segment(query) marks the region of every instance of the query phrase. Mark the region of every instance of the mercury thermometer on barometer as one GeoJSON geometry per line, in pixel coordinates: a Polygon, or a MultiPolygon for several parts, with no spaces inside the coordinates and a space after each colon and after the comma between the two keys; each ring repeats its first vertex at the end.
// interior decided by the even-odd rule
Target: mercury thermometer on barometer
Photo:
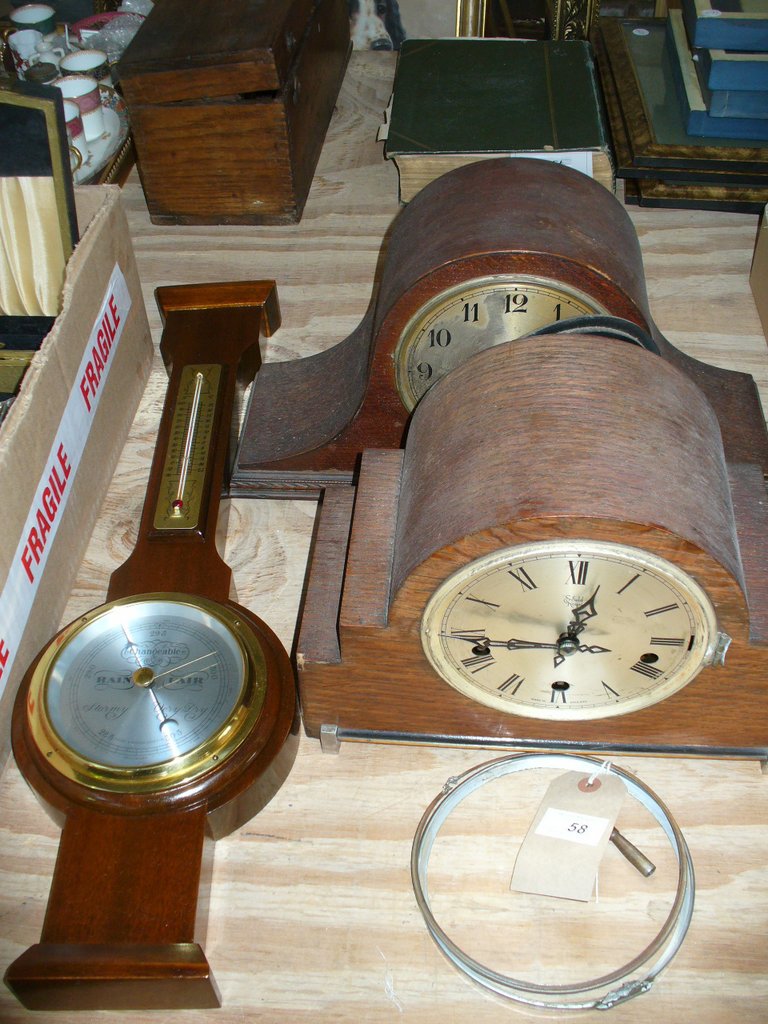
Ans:
{"type": "Polygon", "coordinates": [[[221,366],[216,364],[187,365],[182,373],[169,443],[162,474],[161,488],[154,518],[154,529],[194,529],[198,526],[204,480],[213,426],[215,405],[221,376],[221,366]]]}

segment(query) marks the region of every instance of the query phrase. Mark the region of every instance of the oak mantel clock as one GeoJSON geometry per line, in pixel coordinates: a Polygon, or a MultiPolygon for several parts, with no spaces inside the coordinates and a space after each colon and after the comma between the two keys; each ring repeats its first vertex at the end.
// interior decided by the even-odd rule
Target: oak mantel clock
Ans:
{"type": "Polygon", "coordinates": [[[704,365],[678,351],[661,336],[651,320],[638,238],[627,212],[607,190],[582,173],[548,161],[513,158],[482,161],[454,170],[429,184],[399,213],[384,244],[371,308],[349,338],[317,355],[264,365],[256,377],[231,483],[233,493],[318,494],[324,485],[353,480],[364,448],[400,448],[414,407],[434,384],[479,351],[577,317],[606,315],[622,319],[652,337],[665,359],[681,367],[709,395],[715,394],[727,425],[745,409],[759,408],[752,379],[704,365]]]}
{"type": "Polygon", "coordinates": [[[298,643],[299,683],[305,729],[329,742],[347,737],[507,746],[765,757],[768,753],[768,506],[765,488],[766,431],[746,406],[724,436],[714,402],[694,380],[662,355],[595,335],[562,334],[518,339],[476,354],[437,383],[415,408],[404,450],[365,451],[355,496],[339,487],[325,491],[298,643]]]}
{"type": "Polygon", "coordinates": [[[111,576],[106,602],[68,625],[47,645],[25,675],[13,710],[13,749],[20,770],[63,829],[41,940],[10,965],[5,981],[25,1006],[34,1009],[205,1008],[219,1005],[217,988],[203,950],[205,889],[210,882],[211,842],[243,824],[275,794],[294,762],[298,736],[294,677],[286,652],[268,626],[230,598],[231,571],[217,552],[216,529],[236,395],[257,369],[260,325],[268,332],[280,322],[274,281],[158,288],[158,299],[165,326],[161,349],[171,373],[137,543],[131,557],[111,576]]]}

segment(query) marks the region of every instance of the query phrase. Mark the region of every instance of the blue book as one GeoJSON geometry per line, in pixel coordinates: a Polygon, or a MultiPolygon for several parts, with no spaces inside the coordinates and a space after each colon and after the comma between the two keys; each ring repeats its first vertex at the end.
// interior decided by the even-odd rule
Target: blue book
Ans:
{"type": "Polygon", "coordinates": [[[751,90],[740,88],[721,89],[709,87],[705,64],[701,60],[699,55],[703,51],[693,51],[691,55],[704,102],[710,115],[717,117],[737,117],[768,118],[768,84],[762,89],[751,90]]]}
{"type": "Polygon", "coordinates": [[[742,51],[768,52],[768,3],[764,0],[682,0],[682,10],[689,39],[694,47],[742,51]]]}
{"type": "Polygon", "coordinates": [[[693,50],[700,74],[700,80],[705,87],[711,90],[759,90],[768,91],[768,53],[760,53],[703,48],[693,50]]]}
{"type": "Polygon", "coordinates": [[[671,58],[686,123],[686,130],[689,135],[718,138],[759,140],[768,144],[768,120],[763,118],[712,116],[709,112],[701,90],[693,59],[688,44],[683,18],[680,10],[670,9],[667,20],[667,39],[671,52],[671,58]]]}
{"type": "Polygon", "coordinates": [[[708,92],[702,91],[702,95],[705,101],[710,116],[721,117],[768,119],[768,91],[722,90],[715,90],[708,92]]]}

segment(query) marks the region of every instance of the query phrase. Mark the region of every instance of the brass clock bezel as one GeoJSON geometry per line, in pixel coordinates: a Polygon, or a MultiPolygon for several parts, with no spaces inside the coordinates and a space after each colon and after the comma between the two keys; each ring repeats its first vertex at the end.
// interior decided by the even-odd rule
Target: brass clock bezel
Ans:
{"type": "MultiPolygon", "coordinates": [[[[590,294],[554,277],[510,271],[473,276],[449,286],[435,293],[411,314],[396,343],[393,355],[395,383],[400,399],[408,412],[412,411],[427,391],[445,375],[445,370],[431,380],[429,386],[419,393],[414,389],[409,366],[413,351],[429,323],[458,301],[470,301],[479,294],[513,289],[518,292],[537,292],[540,299],[544,292],[555,301],[565,301],[581,307],[577,315],[606,314],[608,310],[590,294]]],[[[527,322],[526,329],[474,349],[461,359],[459,366],[477,352],[521,337],[553,321],[545,319],[531,326],[527,322]]]]}
{"type": "Polygon", "coordinates": [[[251,626],[235,609],[204,597],[168,592],[154,592],[113,600],[89,611],[69,625],[44,650],[32,673],[27,701],[27,718],[32,738],[49,765],[65,777],[89,789],[113,793],[147,794],[163,792],[195,782],[211,770],[221,767],[244,741],[260,717],[265,702],[267,686],[267,668],[263,650],[251,626]],[[243,668],[243,679],[235,707],[224,723],[202,743],[183,755],[145,766],[119,767],[98,763],[83,756],[59,735],[48,713],[47,690],[53,668],[64,650],[77,641],[90,626],[112,612],[116,608],[150,601],[162,601],[193,608],[215,619],[222,628],[228,631],[241,655],[243,668]]]}
{"type": "MultiPolygon", "coordinates": [[[[482,556],[456,570],[438,585],[425,605],[420,624],[420,634],[423,651],[432,668],[451,687],[473,701],[507,714],[550,721],[589,721],[627,715],[660,702],[681,690],[697,676],[702,669],[713,664],[722,645],[715,609],[707,593],[696,580],[673,563],[647,550],[619,543],[578,537],[572,539],[536,541],[502,548],[482,556]],[[482,685],[480,675],[474,680],[472,670],[461,671],[448,651],[444,628],[457,601],[482,576],[494,575],[508,566],[545,559],[565,559],[569,556],[622,563],[632,570],[655,577],[687,606],[687,613],[695,629],[695,641],[676,665],[657,679],[649,679],[647,687],[624,698],[585,708],[572,704],[535,704],[516,698],[512,692],[502,697],[482,685]]],[[[582,637],[588,641],[588,625],[582,637]]]]}

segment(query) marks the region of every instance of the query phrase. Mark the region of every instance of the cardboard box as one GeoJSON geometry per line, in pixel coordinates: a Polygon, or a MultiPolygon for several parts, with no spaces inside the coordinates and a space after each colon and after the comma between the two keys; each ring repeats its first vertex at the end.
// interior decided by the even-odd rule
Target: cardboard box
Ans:
{"type": "Polygon", "coordinates": [[[351,49],[347,0],[240,0],[235,4],[212,4],[204,0],[165,0],[157,4],[119,62],[120,84],[128,106],[142,184],[153,224],[267,224],[296,222],[300,219],[351,49]]]}
{"type": "Polygon", "coordinates": [[[81,238],[67,265],[61,313],[25,375],[20,392],[0,430],[0,490],[3,506],[3,528],[0,534],[0,766],[10,750],[10,719],[17,686],[35,654],[58,630],[70,591],[152,365],[153,346],[125,215],[117,185],[76,189],[76,205],[81,238]]]}
{"type": "Polygon", "coordinates": [[[766,338],[768,339],[768,206],[765,207],[758,232],[754,256],[750,274],[750,284],[766,338]]]}

